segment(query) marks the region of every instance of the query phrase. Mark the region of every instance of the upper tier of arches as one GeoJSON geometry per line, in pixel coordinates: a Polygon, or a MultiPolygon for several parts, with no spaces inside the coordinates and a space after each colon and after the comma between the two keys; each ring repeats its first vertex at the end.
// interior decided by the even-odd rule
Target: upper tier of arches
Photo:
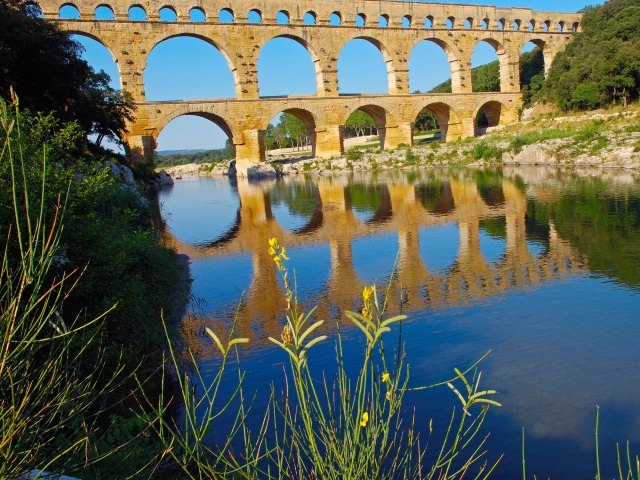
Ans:
{"type": "Polygon", "coordinates": [[[371,1],[347,3],[337,0],[325,0],[321,2],[300,2],[292,0],[273,2],[261,2],[260,7],[248,0],[197,1],[191,0],[167,0],[163,2],[127,0],[95,0],[70,2],[65,0],[35,0],[30,2],[38,6],[46,18],[59,18],[61,7],[72,6],[77,8],[80,19],[95,19],[97,8],[112,10],[114,20],[129,20],[131,8],[144,10],[147,20],[157,21],[162,19],[161,11],[170,10],[173,14],[168,21],[187,22],[194,21],[193,10],[197,11],[198,21],[221,23],[249,23],[249,12],[256,12],[259,16],[259,23],[272,24],[285,23],[295,25],[310,24],[309,19],[313,17],[313,24],[320,26],[339,25],[377,28],[446,29],[475,29],[550,32],[570,32],[580,30],[581,14],[541,12],[531,10],[464,5],[454,5],[391,1],[371,1]],[[339,22],[331,21],[332,17],[339,18],[339,22]]]}

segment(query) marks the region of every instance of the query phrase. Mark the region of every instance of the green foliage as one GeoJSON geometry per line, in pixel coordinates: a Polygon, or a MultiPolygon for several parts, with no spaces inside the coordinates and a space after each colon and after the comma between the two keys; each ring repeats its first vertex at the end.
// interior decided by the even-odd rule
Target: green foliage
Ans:
{"type": "Polygon", "coordinates": [[[55,112],[55,116],[64,122],[75,121],[84,132],[97,135],[97,145],[106,137],[116,141],[125,130],[126,120],[130,118],[135,106],[127,92],[120,92],[109,87],[109,77],[104,72],[96,73],[80,56],[82,47],[54,24],[28,14],[27,2],[19,0],[0,0],[0,98],[10,99],[10,86],[19,95],[23,108],[36,112],[55,112]]]}
{"type": "Polygon", "coordinates": [[[345,154],[347,159],[351,161],[357,161],[362,159],[364,154],[363,153],[361,149],[355,148],[351,148],[347,150],[346,154],[345,154]]]}
{"type": "Polygon", "coordinates": [[[434,114],[428,109],[424,108],[418,115],[415,122],[415,133],[424,132],[429,132],[434,131],[439,129],[439,125],[437,120],[434,114]]]}
{"type": "Polygon", "coordinates": [[[345,133],[347,137],[370,135],[374,135],[377,131],[375,122],[371,116],[362,110],[358,109],[349,116],[345,124],[345,133]]]}
{"type": "Polygon", "coordinates": [[[266,132],[265,143],[268,150],[274,149],[291,148],[295,147],[299,149],[309,145],[311,140],[310,134],[302,121],[297,117],[289,113],[282,113],[277,124],[269,124],[266,132]]]}
{"type": "Polygon", "coordinates": [[[516,153],[521,151],[524,146],[530,145],[547,140],[571,137],[575,132],[568,129],[546,129],[539,131],[532,131],[523,133],[518,135],[512,139],[509,145],[508,150],[516,153]]]}
{"type": "Polygon", "coordinates": [[[497,146],[489,144],[483,141],[475,145],[471,153],[472,157],[477,160],[483,159],[486,160],[501,160],[504,150],[497,146]]]}
{"type": "Polygon", "coordinates": [[[474,68],[472,71],[472,84],[474,92],[500,92],[500,65],[499,61],[494,61],[480,67],[474,68]]]}
{"type": "Polygon", "coordinates": [[[420,159],[420,157],[416,154],[415,154],[411,148],[407,148],[406,152],[405,159],[408,164],[415,164],[419,163],[420,159]]]}
{"type": "Polygon", "coordinates": [[[591,109],[621,102],[625,105],[631,100],[638,98],[640,87],[640,6],[636,0],[610,0],[603,5],[587,9],[582,22],[583,31],[577,34],[565,51],[557,55],[551,68],[548,79],[538,98],[553,102],[564,110],[583,109],[591,109]]]}

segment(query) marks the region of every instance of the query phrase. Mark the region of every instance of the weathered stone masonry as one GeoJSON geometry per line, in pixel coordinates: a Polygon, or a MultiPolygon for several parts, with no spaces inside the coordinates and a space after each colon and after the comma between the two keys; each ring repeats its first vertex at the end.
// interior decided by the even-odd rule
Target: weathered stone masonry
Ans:
{"type": "Polygon", "coordinates": [[[413,125],[417,115],[425,107],[434,113],[447,140],[475,135],[474,120],[479,110],[484,109],[491,126],[516,121],[521,104],[519,66],[520,51],[526,43],[533,42],[544,50],[546,68],[580,28],[581,14],[540,12],[524,9],[381,0],[361,0],[357,1],[323,0],[318,2],[286,0],[117,0],[83,1],[75,5],[65,0],[37,0],[44,18],[58,22],[65,31],[94,38],[110,50],[118,66],[122,87],[131,93],[138,106],[136,117],[123,141],[131,161],[151,161],[157,138],[164,126],[177,116],[189,114],[202,116],[218,124],[229,136],[235,146],[238,165],[245,165],[265,159],[264,135],[267,125],[278,112],[286,111],[300,118],[312,133],[315,156],[326,157],[343,153],[344,124],[351,113],[359,108],[370,114],[379,128],[384,148],[394,148],[401,144],[412,144],[413,125]],[[198,101],[146,102],[143,77],[148,55],[160,42],[176,36],[191,36],[204,40],[219,49],[228,61],[235,80],[236,98],[198,101]],[[317,89],[316,96],[259,98],[257,64],[261,49],[270,39],[284,37],[297,41],[308,50],[315,65],[317,89]],[[377,47],[386,61],[388,77],[388,95],[339,96],[337,64],[341,48],[351,39],[365,39],[377,47]],[[418,43],[427,40],[439,45],[448,57],[451,68],[453,94],[410,94],[408,65],[411,52],[418,43]],[[471,93],[471,54],[480,40],[494,47],[500,60],[501,93],[471,93]],[[60,20],[59,10],[66,5],[73,5],[80,10],[80,20],[60,20]],[[107,5],[114,13],[114,21],[95,21],[95,9],[107,5]],[[144,8],[148,21],[129,21],[129,9],[135,6],[144,8]],[[160,22],[159,10],[169,8],[176,14],[177,22],[160,22]],[[206,15],[206,22],[198,23],[188,21],[194,7],[206,15]],[[234,15],[234,23],[220,23],[219,14],[223,9],[234,15]],[[261,24],[247,23],[250,10],[260,15],[261,24]],[[276,24],[276,16],[283,12],[290,24],[276,24]],[[340,18],[340,26],[328,25],[332,13],[340,18]],[[303,19],[308,12],[314,20],[315,25],[305,25],[303,19]],[[377,20],[384,17],[388,27],[380,27],[377,20]],[[356,15],[364,25],[356,27],[356,15]]]}

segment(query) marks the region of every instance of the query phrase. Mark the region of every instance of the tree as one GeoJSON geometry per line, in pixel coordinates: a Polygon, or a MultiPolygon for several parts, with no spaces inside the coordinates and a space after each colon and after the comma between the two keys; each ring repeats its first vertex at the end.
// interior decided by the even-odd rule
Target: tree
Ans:
{"type": "Polygon", "coordinates": [[[96,73],[81,57],[81,46],[55,25],[34,16],[29,4],[23,0],[0,0],[0,97],[8,99],[11,86],[18,95],[22,107],[34,112],[53,112],[63,122],[75,121],[88,135],[96,134],[98,144],[106,137],[116,141],[125,131],[126,121],[131,120],[134,107],[131,97],[125,92],[116,91],[108,85],[110,79],[104,72],[96,73]]]}
{"type": "Polygon", "coordinates": [[[351,114],[348,118],[345,125],[347,132],[347,136],[364,136],[367,131],[369,135],[372,135],[374,130],[376,130],[376,124],[371,116],[362,110],[358,109],[351,114]]]}
{"type": "Polygon", "coordinates": [[[435,130],[439,129],[438,121],[432,112],[425,107],[418,115],[415,122],[415,132],[426,132],[435,130]]]}

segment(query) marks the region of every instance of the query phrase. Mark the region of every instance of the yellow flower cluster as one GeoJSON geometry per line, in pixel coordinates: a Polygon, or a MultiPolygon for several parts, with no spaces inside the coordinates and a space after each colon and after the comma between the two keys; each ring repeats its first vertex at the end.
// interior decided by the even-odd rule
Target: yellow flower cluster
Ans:
{"type": "Polygon", "coordinates": [[[362,310],[362,314],[365,318],[372,319],[372,315],[371,306],[373,294],[374,294],[375,286],[370,286],[364,288],[362,295],[364,305],[362,310]]]}
{"type": "Polygon", "coordinates": [[[368,412],[364,412],[362,415],[361,421],[360,422],[360,426],[364,428],[367,424],[369,420],[369,416],[368,412]]]}
{"type": "Polygon", "coordinates": [[[289,326],[289,324],[286,324],[283,329],[281,336],[282,341],[286,344],[291,344],[293,343],[293,339],[289,326]]]}
{"type": "Polygon", "coordinates": [[[386,400],[390,401],[392,398],[392,386],[393,386],[391,381],[390,374],[386,372],[382,374],[382,382],[387,384],[387,391],[385,396],[386,400]]]}
{"type": "Polygon", "coordinates": [[[289,260],[286,254],[286,250],[284,246],[280,246],[277,238],[273,237],[269,241],[269,247],[268,252],[273,259],[276,264],[277,268],[281,271],[287,270],[283,264],[283,260],[289,260]]]}

